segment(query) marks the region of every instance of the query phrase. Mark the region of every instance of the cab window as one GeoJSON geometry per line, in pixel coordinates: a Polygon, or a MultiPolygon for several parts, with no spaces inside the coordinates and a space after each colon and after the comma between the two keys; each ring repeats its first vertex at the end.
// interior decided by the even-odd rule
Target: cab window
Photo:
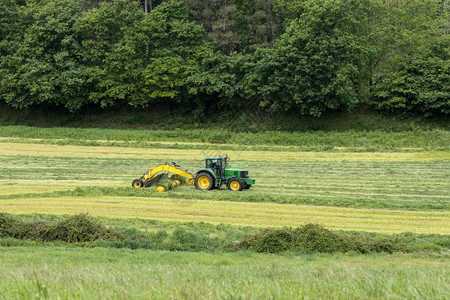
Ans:
{"type": "Polygon", "coordinates": [[[210,168],[212,169],[216,168],[221,165],[220,164],[219,160],[215,159],[210,159],[206,161],[206,168],[210,168]]]}

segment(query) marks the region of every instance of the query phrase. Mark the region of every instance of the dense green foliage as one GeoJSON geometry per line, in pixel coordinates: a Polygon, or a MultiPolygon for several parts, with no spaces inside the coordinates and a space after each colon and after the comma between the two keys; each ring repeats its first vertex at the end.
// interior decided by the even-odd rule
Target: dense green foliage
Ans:
{"type": "Polygon", "coordinates": [[[385,25],[380,33],[384,35],[382,39],[385,45],[379,49],[383,55],[379,64],[375,68],[377,75],[373,77],[374,82],[373,89],[373,102],[377,108],[394,111],[417,112],[427,115],[439,113],[448,114],[450,102],[449,90],[450,74],[449,68],[450,42],[448,35],[448,21],[450,17],[448,5],[445,1],[411,1],[407,3],[400,3],[389,8],[389,13],[383,21],[385,25]]]}
{"type": "Polygon", "coordinates": [[[26,1],[4,0],[0,5],[0,99],[16,108],[60,106],[76,112],[88,105],[117,106],[123,103],[138,107],[179,104],[197,120],[215,109],[236,109],[252,111],[256,106],[268,111],[290,112],[304,115],[321,116],[325,111],[351,109],[356,106],[369,104],[378,109],[407,114],[446,115],[450,112],[449,69],[448,4],[441,0],[414,0],[407,3],[396,0],[287,0],[203,1],[196,0],[174,1],[151,1],[151,10],[147,15],[142,8],[143,1],[121,0],[108,1],[86,0],[26,1]]]}
{"type": "Polygon", "coordinates": [[[354,1],[350,3],[351,11],[345,1],[305,1],[301,18],[292,21],[286,31],[279,39],[274,49],[265,49],[256,53],[256,63],[250,66],[247,75],[248,84],[247,88],[253,96],[262,95],[263,99],[261,106],[269,106],[275,110],[284,110],[297,109],[303,114],[308,115],[319,116],[328,109],[332,110],[350,108],[356,104],[359,75],[358,65],[362,65],[360,59],[367,55],[364,40],[355,29],[361,25],[361,21],[357,19],[363,11],[362,7],[368,6],[368,1],[354,1]]]}
{"type": "Polygon", "coordinates": [[[70,109],[78,109],[87,103],[85,85],[87,78],[86,74],[82,71],[78,51],[78,42],[75,36],[74,23],[81,15],[82,11],[81,2],[61,0],[62,1],[49,1],[44,7],[31,2],[23,11],[19,18],[23,24],[12,24],[4,27],[14,26],[3,41],[13,43],[7,39],[12,36],[16,26],[23,28],[22,37],[16,42],[17,48],[9,47],[6,51],[10,55],[4,55],[2,61],[2,67],[6,69],[3,73],[2,79],[5,89],[4,97],[6,101],[16,107],[27,107],[35,103],[45,103],[53,105],[62,105],[70,109]]]}

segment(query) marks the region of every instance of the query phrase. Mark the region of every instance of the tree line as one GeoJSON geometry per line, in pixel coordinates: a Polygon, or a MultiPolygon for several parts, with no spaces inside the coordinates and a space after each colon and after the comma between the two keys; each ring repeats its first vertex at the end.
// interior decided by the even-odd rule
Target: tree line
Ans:
{"type": "Polygon", "coordinates": [[[113,106],[125,103],[135,107],[147,107],[167,103],[186,107],[198,117],[213,109],[251,109],[258,107],[268,111],[286,111],[315,116],[331,110],[348,110],[360,105],[369,105],[377,109],[401,114],[446,115],[450,114],[449,9],[447,0],[217,0],[207,1],[195,0],[173,1],[151,0],[2,0],[0,4],[0,100],[15,108],[25,108],[43,104],[63,107],[75,112],[89,105],[113,106]]]}

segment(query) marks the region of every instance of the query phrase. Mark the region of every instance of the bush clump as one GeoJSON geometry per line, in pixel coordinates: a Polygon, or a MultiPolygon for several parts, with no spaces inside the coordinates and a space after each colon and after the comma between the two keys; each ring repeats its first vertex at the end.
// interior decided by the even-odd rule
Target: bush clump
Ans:
{"type": "Polygon", "coordinates": [[[10,237],[18,239],[23,239],[28,237],[30,232],[32,228],[32,224],[27,223],[20,220],[16,217],[5,213],[0,213],[0,237],[10,237]]]}
{"type": "Polygon", "coordinates": [[[21,220],[17,217],[0,212],[0,237],[9,237],[17,239],[25,239],[43,241],[85,242],[93,241],[98,239],[109,240],[115,240],[123,238],[121,233],[108,228],[101,224],[94,218],[86,214],[78,214],[57,222],[47,221],[34,221],[26,222],[21,220]]]}
{"type": "Polygon", "coordinates": [[[41,238],[45,241],[53,241],[58,240],[68,242],[82,242],[93,241],[98,239],[111,240],[115,240],[121,238],[122,234],[106,227],[100,223],[94,218],[86,214],[77,214],[54,224],[50,224],[43,230],[41,230],[41,238]]]}
{"type": "Polygon", "coordinates": [[[252,250],[258,252],[276,253],[288,251],[301,251],[326,253],[356,251],[363,253],[378,252],[386,252],[391,253],[397,251],[409,251],[408,246],[403,242],[393,238],[377,236],[371,237],[370,234],[360,233],[333,232],[317,224],[308,224],[297,228],[266,229],[253,233],[244,235],[236,242],[231,247],[236,250],[252,250]]]}

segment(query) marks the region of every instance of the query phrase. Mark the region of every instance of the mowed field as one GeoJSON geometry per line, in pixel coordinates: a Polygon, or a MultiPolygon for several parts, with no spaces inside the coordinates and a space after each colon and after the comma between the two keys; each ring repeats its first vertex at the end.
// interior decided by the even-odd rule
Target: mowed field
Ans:
{"type": "Polygon", "coordinates": [[[277,151],[265,150],[209,150],[209,143],[192,143],[192,149],[169,148],[95,145],[88,146],[89,140],[83,140],[85,145],[74,145],[67,142],[57,145],[52,140],[28,138],[14,140],[10,138],[0,140],[0,211],[19,214],[28,213],[71,214],[86,212],[94,216],[133,217],[172,221],[192,221],[261,227],[288,226],[297,226],[309,223],[317,223],[331,229],[358,230],[389,233],[404,232],[450,234],[450,151],[414,151],[410,149],[393,152],[349,152],[344,150],[323,152],[307,152],[293,151],[288,147],[283,152],[278,146],[277,151]],[[205,155],[229,154],[233,166],[246,167],[257,182],[251,189],[236,193],[229,192],[225,186],[218,190],[203,192],[187,185],[164,193],[155,193],[154,188],[142,189],[131,189],[131,181],[141,176],[143,172],[161,163],[174,161],[193,172],[202,167],[205,155]]]}
{"type": "MultiPolygon", "coordinates": [[[[124,226],[126,232],[147,232],[180,227],[216,236],[223,225],[208,233],[209,224],[227,224],[231,233],[235,229],[253,232],[259,228],[297,226],[313,223],[335,230],[378,232],[384,234],[411,232],[418,234],[438,234],[444,241],[450,232],[450,147],[448,132],[398,133],[299,133],[225,134],[230,143],[218,143],[216,137],[223,137],[222,132],[71,129],[43,129],[24,127],[0,127],[0,211],[17,215],[25,220],[42,217],[48,219],[83,213],[124,226]],[[133,189],[131,181],[158,164],[174,161],[193,172],[204,165],[204,156],[229,154],[232,166],[248,168],[257,183],[249,190],[233,193],[225,188],[203,192],[190,185],[184,185],[164,193],[156,193],[154,188],[133,189]]],[[[70,298],[119,299],[349,299],[416,299],[420,298],[446,299],[450,298],[450,270],[448,250],[384,253],[363,254],[356,252],[326,254],[308,252],[272,254],[261,254],[250,251],[219,250],[192,252],[107,247],[100,244],[26,241],[0,237],[0,299],[70,298]]]]}

